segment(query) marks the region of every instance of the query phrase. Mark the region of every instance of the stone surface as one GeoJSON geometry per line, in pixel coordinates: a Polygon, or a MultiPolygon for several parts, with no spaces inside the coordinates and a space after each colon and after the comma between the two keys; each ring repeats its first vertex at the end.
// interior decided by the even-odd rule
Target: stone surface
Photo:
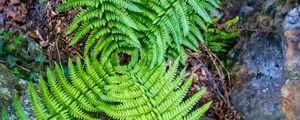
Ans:
{"type": "Polygon", "coordinates": [[[286,17],[284,24],[284,33],[286,40],[288,44],[288,47],[286,55],[286,60],[285,69],[288,79],[293,80],[300,80],[300,6],[297,7],[289,12],[289,13],[286,17]]]}
{"type": "Polygon", "coordinates": [[[298,120],[300,117],[300,64],[300,5],[289,12],[285,19],[284,26],[284,33],[286,40],[288,44],[288,48],[286,54],[285,72],[288,80],[281,90],[282,100],[282,109],[285,114],[286,118],[289,120],[298,120]]]}
{"type": "Polygon", "coordinates": [[[14,76],[6,66],[2,64],[0,64],[0,96],[1,102],[4,101],[8,101],[12,99],[12,98],[20,93],[20,94],[24,94],[25,92],[25,91],[21,89],[20,90],[18,89],[22,87],[20,86],[24,86],[24,84],[18,84],[21,80],[14,76]]]}
{"type": "Polygon", "coordinates": [[[281,100],[281,87],[286,82],[284,69],[285,63],[286,43],[282,26],[286,15],[293,8],[297,5],[297,0],[246,0],[240,12],[240,26],[245,27],[242,33],[239,41],[229,54],[229,57],[233,58],[234,63],[233,68],[233,75],[236,81],[230,94],[232,103],[244,120],[279,120],[286,119],[282,111],[281,100]]]}
{"type": "Polygon", "coordinates": [[[39,44],[34,41],[30,38],[26,36],[25,36],[23,40],[23,45],[18,49],[17,50],[17,55],[20,59],[25,60],[22,62],[30,62],[35,60],[35,56],[37,56],[39,54],[43,53],[43,50],[39,44]]]}
{"type": "MultiPolygon", "coordinates": [[[[30,116],[30,118],[33,118],[32,109],[30,105],[29,99],[28,96],[28,90],[27,85],[28,87],[28,82],[24,80],[18,78],[14,76],[6,66],[2,64],[0,64],[0,109],[4,106],[6,106],[7,104],[8,108],[9,116],[10,120],[16,120],[16,117],[13,111],[12,106],[12,101],[15,96],[19,96],[20,99],[23,106],[26,111],[30,111],[24,113],[30,116]]],[[[1,112],[0,110],[0,114],[1,116],[1,112]]]]}
{"type": "Polygon", "coordinates": [[[300,80],[294,80],[287,83],[287,84],[283,86],[281,90],[282,100],[282,109],[285,114],[287,120],[298,120],[300,117],[300,91],[300,80]]]}

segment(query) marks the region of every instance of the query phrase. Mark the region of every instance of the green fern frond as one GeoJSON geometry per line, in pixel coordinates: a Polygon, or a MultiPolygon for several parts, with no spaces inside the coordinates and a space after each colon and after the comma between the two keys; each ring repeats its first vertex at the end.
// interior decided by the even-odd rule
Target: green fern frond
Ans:
{"type": "Polygon", "coordinates": [[[205,6],[202,5],[202,3],[201,5],[199,1],[195,0],[186,0],[188,3],[197,14],[202,17],[205,21],[210,22],[212,22],[212,20],[209,15],[205,10],[205,6]]]}
{"type": "Polygon", "coordinates": [[[69,45],[74,45],[85,37],[87,37],[84,53],[84,64],[78,58],[75,65],[71,60],[67,61],[70,73],[70,81],[67,79],[59,65],[55,64],[55,73],[47,67],[47,82],[41,77],[39,82],[41,98],[35,90],[32,82],[29,86],[30,97],[37,119],[97,119],[89,115],[90,112],[103,112],[116,119],[159,119],[163,120],[176,119],[197,119],[210,107],[211,101],[194,111],[190,111],[207,89],[203,88],[191,97],[184,101],[186,94],[192,83],[192,79],[191,75],[182,85],[186,68],[177,75],[179,63],[184,64],[186,59],[185,52],[185,47],[197,51],[199,47],[198,42],[199,40],[203,41],[203,37],[200,29],[207,30],[205,23],[212,22],[209,12],[215,12],[220,7],[220,3],[216,0],[105,0],[67,0],[59,6],[59,10],[66,10],[81,7],[83,10],[79,12],[70,26],[67,34],[74,34],[74,38],[69,45]],[[128,65],[121,65],[118,55],[124,53],[130,55],[131,59],[128,65]],[[168,70],[164,63],[166,59],[171,59],[175,62],[168,70]]]}
{"type": "MultiPolygon", "coordinates": [[[[31,96],[34,96],[31,101],[32,101],[35,112],[38,119],[45,119],[44,116],[50,116],[46,118],[70,119],[74,117],[84,119],[96,119],[91,117],[85,112],[88,111],[99,111],[93,104],[92,102],[96,100],[95,97],[89,97],[91,96],[90,92],[82,93],[77,89],[73,87],[70,83],[68,83],[62,73],[62,72],[58,66],[57,64],[56,66],[57,74],[57,78],[50,69],[47,69],[47,74],[49,85],[49,89],[42,77],[40,77],[40,87],[43,99],[42,101],[44,102],[46,106],[42,106],[44,105],[39,101],[38,102],[38,97],[33,87],[31,82],[30,87],[30,92],[31,96]],[[51,91],[47,90],[50,89],[51,91]]],[[[93,103],[99,103],[99,101],[95,102],[93,103]]]]}
{"type": "Polygon", "coordinates": [[[166,120],[176,118],[180,119],[187,118],[196,118],[204,112],[207,106],[193,112],[190,112],[191,109],[202,96],[206,89],[203,89],[190,98],[183,102],[183,100],[192,82],[192,76],[181,86],[180,86],[184,77],[186,68],[182,70],[178,76],[176,75],[179,64],[179,59],[176,59],[173,64],[168,70],[164,64],[155,67],[149,71],[149,67],[141,66],[137,65],[132,69],[122,75],[118,74],[106,76],[109,74],[104,70],[106,66],[97,60],[93,61],[86,57],[85,67],[78,58],[75,66],[69,59],[69,66],[71,78],[70,82],[65,78],[60,68],[56,63],[56,75],[49,69],[47,69],[48,86],[41,76],[39,84],[41,93],[43,99],[40,99],[34,89],[31,82],[29,86],[32,103],[38,119],[48,119],[52,118],[63,119],[70,119],[74,118],[85,119],[96,119],[87,114],[88,111],[97,112],[103,112],[114,118],[119,119],[156,119],[158,118],[166,120]]]}
{"type": "Polygon", "coordinates": [[[49,117],[47,113],[46,114],[46,110],[43,105],[43,104],[39,98],[34,88],[34,86],[32,82],[30,82],[29,85],[29,94],[30,100],[32,104],[35,115],[37,119],[41,120],[48,119],[49,117]]]}
{"type": "Polygon", "coordinates": [[[203,105],[198,109],[194,111],[182,119],[185,120],[197,120],[202,117],[205,112],[209,109],[212,103],[212,101],[211,101],[207,103],[206,103],[203,105]]]}
{"type": "Polygon", "coordinates": [[[24,114],[24,111],[18,97],[14,97],[13,103],[13,107],[16,115],[18,116],[19,120],[28,120],[29,119],[27,115],[24,114]]]}
{"type": "Polygon", "coordinates": [[[7,106],[2,106],[1,109],[1,114],[2,112],[1,116],[2,120],[9,120],[9,116],[8,118],[9,115],[7,110],[7,106]]]}
{"type": "Polygon", "coordinates": [[[80,6],[91,7],[98,7],[100,3],[104,1],[105,0],[88,0],[90,1],[82,0],[66,0],[66,2],[62,4],[58,7],[60,11],[61,10],[65,10],[78,7],[80,6]]]}
{"type": "MultiPolygon", "coordinates": [[[[160,0],[162,1],[152,0],[143,1],[137,0],[126,0],[122,1],[110,0],[91,1],[89,2],[81,0],[68,0],[58,7],[62,10],[65,10],[80,7],[85,7],[76,17],[72,23],[67,34],[76,33],[73,39],[70,43],[70,45],[74,45],[85,36],[88,36],[84,51],[84,55],[86,58],[91,51],[92,53],[92,58],[98,57],[105,48],[111,42],[116,43],[119,48],[121,43],[115,41],[124,41],[128,45],[134,47],[140,51],[142,51],[141,45],[145,49],[150,49],[147,54],[151,54],[149,58],[151,66],[152,69],[155,65],[163,63],[166,57],[170,56],[165,54],[168,48],[173,47],[175,51],[173,56],[179,56],[184,54],[178,54],[183,51],[181,50],[182,45],[196,51],[198,50],[198,44],[194,44],[199,40],[203,40],[201,33],[197,26],[205,30],[206,30],[204,22],[212,22],[208,12],[215,12],[220,6],[220,2],[217,0],[160,0]],[[197,39],[190,38],[191,35],[195,35],[197,39]],[[196,27],[198,31],[194,31],[196,27]],[[145,35],[139,35],[140,33],[145,35]]],[[[184,63],[184,56],[181,56],[181,63],[184,63]]]]}

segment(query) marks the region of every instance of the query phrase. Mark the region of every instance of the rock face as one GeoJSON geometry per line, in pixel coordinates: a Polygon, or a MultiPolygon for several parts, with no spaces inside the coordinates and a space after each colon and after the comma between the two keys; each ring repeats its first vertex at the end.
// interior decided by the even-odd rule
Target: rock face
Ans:
{"type": "Polygon", "coordinates": [[[288,44],[288,47],[286,55],[286,62],[285,69],[287,77],[292,80],[300,80],[300,38],[300,6],[296,7],[298,8],[295,8],[289,12],[289,13],[286,17],[284,24],[284,33],[286,40],[288,44]]]}
{"type": "Polygon", "coordinates": [[[282,27],[285,17],[289,11],[297,5],[297,0],[247,0],[241,10],[239,15],[241,19],[240,24],[246,30],[242,33],[238,43],[229,54],[235,63],[233,67],[233,75],[235,78],[235,84],[230,94],[231,94],[232,103],[244,120],[280,120],[285,119],[284,113],[282,112],[281,89],[282,85],[286,82],[284,69],[285,63],[286,44],[283,27],[282,27]]]}
{"type": "MultiPolygon", "coordinates": [[[[12,107],[12,101],[15,96],[19,96],[20,99],[25,111],[29,111],[29,113],[27,112],[25,112],[25,114],[30,115],[31,118],[33,118],[32,109],[29,102],[28,94],[28,90],[27,85],[28,87],[28,82],[24,80],[18,78],[14,76],[6,66],[2,64],[0,64],[0,108],[2,108],[4,106],[8,106],[9,118],[11,120],[15,120],[17,119],[15,115],[14,114],[12,107]]],[[[1,114],[1,110],[0,112],[1,114]]]]}
{"type": "Polygon", "coordinates": [[[300,65],[300,6],[298,6],[289,12],[289,13],[286,17],[284,24],[284,34],[288,44],[288,48],[286,53],[286,57],[285,70],[286,76],[289,81],[283,86],[281,90],[282,100],[282,109],[285,114],[287,119],[290,120],[296,120],[300,118],[300,65]]]}
{"type": "Polygon", "coordinates": [[[281,91],[282,99],[282,109],[285,115],[287,120],[298,120],[300,117],[300,113],[299,115],[300,109],[300,80],[293,80],[291,81],[282,87],[281,91]]]}

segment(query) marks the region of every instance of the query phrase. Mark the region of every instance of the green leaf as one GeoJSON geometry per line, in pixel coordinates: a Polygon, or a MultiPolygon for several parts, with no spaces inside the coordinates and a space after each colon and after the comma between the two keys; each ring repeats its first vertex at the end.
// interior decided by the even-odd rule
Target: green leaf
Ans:
{"type": "Polygon", "coordinates": [[[206,0],[213,5],[215,7],[220,8],[221,6],[221,2],[217,0],[206,0]]]}
{"type": "Polygon", "coordinates": [[[5,31],[1,33],[3,34],[0,36],[0,37],[4,39],[5,40],[6,40],[10,38],[11,34],[10,32],[5,31]]]}
{"type": "Polygon", "coordinates": [[[10,55],[9,54],[6,58],[6,65],[10,68],[11,68],[17,65],[17,61],[20,60],[14,56],[10,55]]]}
{"type": "Polygon", "coordinates": [[[31,72],[27,75],[26,80],[32,81],[30,80],[33,80],[35,76],[34,73],[31,72]]]}
{"type": "Polygon", "coordinates": [[[13,38],[12,39],[15,44],[22,44],[22,42],[23,36],[21,35],[17,36],[13,36],[13,38]]]}
{"type": "Polygon", "coordinates": [[[23,111],[22,104],[20,102],[18,97],[14,97],[13,102],[13,106],[15,113],[19,119],[20,120],[28,120],[29,119],[27,115],[24,114],[24,109],[23,111]]]}
{"type": "Polygon", "coordinates": [[[236,16],[236,17],[232,19],[225,22],[224,25],[227,27],[233,26],[232,25],[237,23],[239,20],[239,16],[236,16]]]}
{"type": "Polygon", "coordinates": [[[40,53],[35,56],[35,61],[40,63],[44,63],[46,59],[43,53],[40,53]]]}
{"type": "Polygon", "coordinates": [[[8,117],[7,106],[3,106],[2,109],[2,116],[1,114],[2,118],[1,116],[2,120],[9,120],[8,117]]]}
{"type": "Polygon", "coordinates": [[[17,48],[16,45],[10,44],[9,44],[5,46],[5,51],[8,53],[14,53],[15,52],[17,48]]]}
{"type": "Polygon", "coordinates": [[[14,67],[10,69],[13,74],[19,78],[24,78],[24,76],[22,72],[17,68],[19,67],[14,67]]]}

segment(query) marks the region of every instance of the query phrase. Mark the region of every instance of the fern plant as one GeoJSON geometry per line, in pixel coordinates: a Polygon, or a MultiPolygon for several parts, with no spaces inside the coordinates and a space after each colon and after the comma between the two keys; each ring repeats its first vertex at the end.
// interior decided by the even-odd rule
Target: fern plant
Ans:
{"type": "Polygon", "coordinates": [[[39,85],[42,98],[38,97],[38,93],[34,89],[32,82],[29,87],[31,100],[34,108],[35,113],[38,119],[72,119],[76,118],[83,119],[96,119],[89,115],[88,112],[103,112],[116,119],[159,119],[163,120],[180,119],[184,119],[188,120],[197,119],[210,107],[211,101],[205,104],[193,112],[189,112],[193,106],[201,97],[205,91],[205,88],[196,93],[195,95],[185,101],[183,100],[192,82],[192,77],[189,78],[184,84],[180,86],[182,82],[185,72],[183,69],[178,76],[176,76],[177,68],[179,63],[179,59],[176,60],[171,68],[166,72],[166,66],[162,64],[149,71],[149,69],[142,66],[137,66],[125,74],[110,76],[105,67],[103,67],[99,61],[91,61],[87,58],[85,61],[85,68],[78,58],[76,65],[69,61],[69,65],[71,77],[70,83],[63,74],[62,70],[56,65],[56,73],[47,68],[48,87],[42,76],[39,85]]]}
{"type": "Polygon", "coordinates": [[[8,107],[6,106],[2,106],[1,111],[2,109],[1,114],[2,112],[1,117],[1,119],[4,120],[8,120],[9,119],[8,116],[8,112],[6,108],[8,107]]]}
{"type": "Polygon", "coordinates": [[[217,27],[217,23],[220,19],[223,16],[219,16],[221,17],[214,19],[212,24],[207,24],[208,29],[209,30],[205,32],[203,36],[204,36],[204,44],[210,48],[212,52],[217,53],[227,53],[228,50],[232,44],[236,42],[235,39],[238,38],[239,35],[241,31],[239,30],[237,30],[236,25],[239,20],[239,18],[238,16],[232,19],[225,22],[223,26],[226,29],[222,29],[217,27]]]}
{"type": "Polygon", "coordinates": [[[63,4],[59,6],[59,10],[66,10],[78,7],[82,7],[84,8],[76,17],[72,23],[67,34],[74,33],[74,38],[70,43],[71,46],[75,44],[85,36],[88,36],[85,48],[84,55],[87,56],[90,51],[94,51],[91,57],[96,57],[102,51],[111,46],[110,49],[125,46],[136,49],[143,54],[146,51],[152,51],[147,53],[151,62],[151,67],[153,67],[157,64],[162,64],[166,56],[174,59],[181,55],[181,62],[184,63],[185,59],[184,49],[183,45],[195,51],[198,49],[198,40],[203,40],[200,29],[206,30],[205,22],[212,22],[208,12],[216,12],[215,8],[219,8],[221,3],[217,0],[124,0],[120,1],[114,0],[66,0],[63,4]]]}
{"type": "MultiPolygon", "coordinates": [[[[14,112],[18,118],[20,120],[29,120],[28,116],[26,115],[25,114],[25,113],[20,102],[18,97],[14,97],[12,105],[14,112]]],[[[0,108],[2,109],[1,112],[2,112],[1,116],[1,120],[10,120],[8,111],[7,110],[8,106],[6,105],[1,107],[0,108]]]]}
{"type": "Polygon", "coordinates": [[[185,59],[184,46],[196,51],[198,48],[198,40],[203,40],[201,32],[199,28],[206,30],[205,22],[212,22],[208,12],[214,12],[219,7],[220,3],[216,0],[68,0],[59,6],[60,10],[66,10],[79,7],[84,8],[76,17],[72,23],[67,34],[74,33],[74,37],[69,46],[74,45],[84,37],[87,36],[84,53],[84,65],[79,58],[75,65],[70,59],[68,63],[70,74],[70,79],[64,75],[59,66],[55,64],[55,71],[47,70],[47,81],[41,77],[39,82],[40,92],[35,91],[33,83],[29,83],[29,90],[31,102],[33,106],[36,117],[41,120],[52,119],[98,119],[89,114],[94,113],[103,112],[116,119],[155,119],[166,120],[181,119],[188,120],[199,119],[204,112],[209,108],[211,101],[192,112],[192,108],[205,92],[206,88],[203,88],[191,97],[185,100],[183,100],[192,82],[192,76],[183,83],[182,81],[185,74],[185,68],[177,75],[179,62],[184,63],[185,59]],[[128,65],[120,65],[119,55],[123,53],[130,54],[132,59],[128,65]],[[173,66],[168,69],[164,64],[165,58],[174,60],[173,66]]]}

